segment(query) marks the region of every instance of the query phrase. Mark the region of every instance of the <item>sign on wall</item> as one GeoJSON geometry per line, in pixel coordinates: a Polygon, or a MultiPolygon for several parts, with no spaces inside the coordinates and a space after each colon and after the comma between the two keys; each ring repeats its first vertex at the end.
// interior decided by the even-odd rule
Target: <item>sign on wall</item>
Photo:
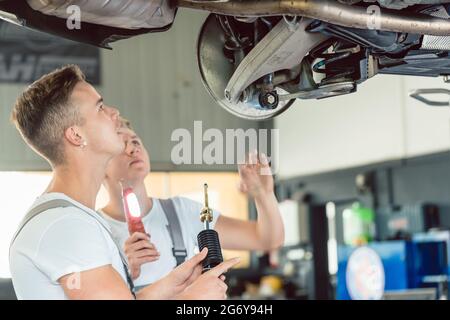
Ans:
{"type": "Polygon", "coordinates": [[[67,64],[77,64],[84,72],[89,82],[95,85],[101,84],[100,71],[100,56],[99,49],[95,47],[79,43],[5,22],[0,20],[0,83],[30,83],[36,80],[41,76],[57,68],[67,64]]]}

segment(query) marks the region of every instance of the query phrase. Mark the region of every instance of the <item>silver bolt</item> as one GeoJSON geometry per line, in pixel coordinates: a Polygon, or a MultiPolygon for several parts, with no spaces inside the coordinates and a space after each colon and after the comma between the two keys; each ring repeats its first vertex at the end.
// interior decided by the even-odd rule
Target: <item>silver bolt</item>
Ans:
{"type": "Polygon", "coordinates": [[[271,104],[275,103],[275,98],[274,96],[270,94],[269,96],[268,94],[267,101],[270,105],[271,104]]]}

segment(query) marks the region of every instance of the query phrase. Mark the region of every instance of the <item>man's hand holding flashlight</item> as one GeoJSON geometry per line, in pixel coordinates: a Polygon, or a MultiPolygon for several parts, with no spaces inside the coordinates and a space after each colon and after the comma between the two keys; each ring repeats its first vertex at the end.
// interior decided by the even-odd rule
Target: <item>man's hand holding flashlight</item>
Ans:
{"type": "Polygon", "coordinates": [[[153,262],[159,259],[160,255],[154,244],[150,242],[150,236],[146,234],[138,232],[135,232],[127,239],[124,245],[124,252],[127,257],[129,265],[131,276],[133,280],[137,279],[139,276],[141,271],[141,267],[143,264],[153,262]]]}

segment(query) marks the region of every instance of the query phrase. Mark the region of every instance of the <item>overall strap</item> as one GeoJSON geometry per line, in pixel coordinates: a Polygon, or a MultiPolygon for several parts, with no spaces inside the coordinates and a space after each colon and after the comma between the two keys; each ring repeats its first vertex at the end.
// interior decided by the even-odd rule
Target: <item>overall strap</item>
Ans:
{"type": "Polygon", "coordinates": [[[183,263],[186,259],[187,255],[187,251],[183,240],[183,236],[181,227],[179,219],[172,199],[159,199],[161,205],[168,221],[167,227],[173,244],[172,253],[176,260],[177,266],[183,263]]]}

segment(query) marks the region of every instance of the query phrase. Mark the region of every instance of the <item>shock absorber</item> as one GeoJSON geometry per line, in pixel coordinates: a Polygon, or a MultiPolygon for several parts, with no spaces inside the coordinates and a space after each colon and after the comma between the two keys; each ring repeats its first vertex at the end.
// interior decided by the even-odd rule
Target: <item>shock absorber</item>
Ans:
{"type": "Polygon", "coordinates": [[[202,273],[203,273],[213,268],[222,262],[223,262],[223,258],[218,234],[215,230],[209,228],[213,218],[212,211],[209,207],[208,200],[208,186],[205,182],[204,187],[204,207],[200,214],[200,219],[204,226],[204,230],[199,233],[197,237],[200,251],[207,247],[208,251],[206,258],[202,262],[203,269],[202,273]]]}
{"type": "Polygon", "coordinates": [[[340,43],[336,43],[332,38],[322,44],[312,52],[310,54],[311,57],[315,59],[322,59],[311,66],[314,72],[323,74],[326,76],[321,81],[321,85],[332,83],[345,81],[347,79],[351,80],[357,71],[353,65],[353,61],[348,60],[353,58],[359,63],[357,56],[361,54],[360,46],[340,49],[340,43]],[[333,47],[333,52],[329,53],[325,52],[331,47],[333,47]]]}

